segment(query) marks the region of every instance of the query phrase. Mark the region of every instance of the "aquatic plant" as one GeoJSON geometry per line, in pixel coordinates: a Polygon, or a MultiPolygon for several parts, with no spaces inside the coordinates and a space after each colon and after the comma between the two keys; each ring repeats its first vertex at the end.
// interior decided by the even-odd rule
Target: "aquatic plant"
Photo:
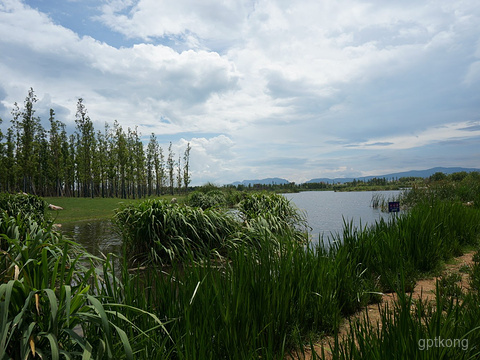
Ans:
{"type": "MultiPolygon", "coordinates": [[[[0,358],[26,359],[35,357],[57,359],[61,357],[86,359],[99,358],[117,359],[121,358],[134,359],[134,351],[130,340],[123,328],[133,324],[122,315],[123,304],[115,303],[97,295],[102,292],[101,281],[93,265],[88,266],[88,259],[92,260],[91,256],[86,257],[76,244],[66,239],[50,228],[44,228],[31,219],[0,214],[0,236],[6,248],[0,252],[0,358]]],[[[143,315],[146,311],[137,311],[143,315]]]]}
{"type": "Polygon", "coordinates": [[[48,203],[44,200],[34,195],[20,193],[18,194],[0,193],[0,211],[6,212],[10,216],[26,218],[29,218],[42,225],[45,221],[49,220],[47,215],[48,203]]]}
{"type": "Polygon", "coordinates": [[[223,253],[227,242],[238,229],[238,224],[228,212],[221,212],[210,209],[203,210],[199,208],[170,203],[163,200],[148,200],[136,205],[129,205],[117,211],[114,220],[120,231],[124,240],[124,245],[130,254],[141,260],[149,260],[162,263],[171,262],[174,258],[186,256],[189,250],[198,256],[214,252],[223,253]]]}

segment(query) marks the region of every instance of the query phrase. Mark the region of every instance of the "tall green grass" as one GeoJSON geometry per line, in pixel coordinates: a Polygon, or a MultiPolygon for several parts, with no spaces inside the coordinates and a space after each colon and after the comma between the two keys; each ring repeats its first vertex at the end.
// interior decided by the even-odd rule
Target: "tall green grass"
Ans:
{"type": "Polygon", "coordinates": [[[0,210],[11,216],[31,219],[40,224],[50,220],[47,213],[48,208],[48,204],[45,200],[33,195],[28,195],[20,193],[18,194],[0,193],[0,210]]]}
{"type": "Polygon", "coordinates": [[[376,222],[373,226],[362,228],[356,228],[350,223],[345,224],[342,236],[334,236],[330,251],[334,257],[346,253],[351,262],[366,269],[365,274],[371,283],[377,283],[379,291],[393,291],[393,287],[398,286],[401,273],[403,276],[407,290],[411,290],[415,284],[416,278],[423,273],[431,273],[439,270],[443,263],[455,256],[462,255],[464,248],[478,244],[480,229],[480,214],[477,210],[452,201],[425,201],[418,204],[409,211],[389,219],[376,222]]]}
{"type": "MultiPolygon", "coordinates": [[[[113,302],[113,299],[100,295],[105,292],[102,279],[91,262],[94,258],[84,254],[82,249],[76,244],[64,238],[49,227],[45,227],[30,219],[25,219],[20,216],[11,217],[4,213],[0,215],[0,235],[3,245],[0,256],[0,359],[28,359],[37,357],[52,359],[66,358],[99,359],[134,359],[135,343],[131,342],[123,328],[132,326],[132,322],[122,315],[122,310],[126,305],[113,302]]],[[[130,310],[144,316],[149,316],[145,311],[128,306],[130,310]]]]}
{"type": "Polygon", "coordinates": [[[173,259],[186,256],[190,249],[197,256],[208,255],[214,253],[224,253],[227,241],[233,237],[238,228],[238,224],[228,212],[197,208],[170,203],[163,200],[148,200],[137,205],[131,205],[123,208],[115,214],[115,223],[121,231],[124,241],[124,245],[130,254],[135,256],[136,260],[147,261],[147,260],[160,263],[170,263],[173,259]]]}
{"type": "MultiPolygon", "coordinates": [[[[380,319],[378,324],[372,323],[367,311],[362,319],[350,322],[350,331],[343,337],[336,336],[332,346],[334,359],[477,359],[480,355],[480,308],[478,304],[480,300],[480,288],[472,285],[460,299],[458,295],[445,296],[445,291],[437,280],[435,301],[421,300],[414,300],[411,295],[405,294],[405,289],[401,286],[397,288],[398,300],[391,306],[380,307],[380,319]]],[[[471,271],[471,285],[475,284],[480,275],[477,252],[477,259],[471,271]]]]}
{"type": "Polygon", "coordinates": [[[307,238],[305,214],[299,214],[296,208],[282,195],[262,193],[248,195],[238,204],[236,212],[222,208],[209,207],[205,209],[186,205],[174,204],[161,200],[148,200],[136,205],[128,205],[117,211],[115,217],[115,222],[124,239],[124,243],[130,254],[140,261],[152,261],[157,263],[168,264],[177,258],[181,259],[191,252],[196,257],[216,255],[226,256],[230,248],[234,248],[245,242],[258,248],[266,241],[278,242],[280,240],[304,242],[307,238]]]}
{"type": "MultiPolygon", "coordinates": [[[[464,247],[478,244],[480,217],[478,210],[455,201],[420,201],[408,212],[369,227],[356,227],[346,222],[343,234],[326,239],[317,245],[306,244],[305,219],[283,196],[264,194],[245,195],[235,212],[214,208],[204,209],[153,200],[127,206],[117,211],[115,220],[124,237],[125,251],[123,266],[115,270],[116,262],[109,256],[106,261],[83,255],[77,245],[65,239],[46,225],[2,214],[0,229],[3,244],[0,261],[0,349],[4,349],[0,357],[25,358],[36,352],[46,358],[60,358],[211,359],[278,359],[302,352],[306,343],[313,342],[324,334],[335,334],[342,317],[353,314],[367,304],[380,301],[379,292],[398,291],[401,300],[391,312],[384,312],[384,330],[367,330],[365,325],[352,323],[352,337],[333,345],[336,358],[379,358],[397,350],[408,355],[424,356],[405,343],[419,341],[423,335],[459,336],[465,329],[474,342],[479,299],[473,295],[461,303],[448,296],[442,296],[438,304],[444,311],[432,318],[436,308],[420,303],[416,314],[408,315],[413,300],[401,295],[412,288],[420,274],[437,270],[443,262],[460,253],[464,247]],[[128,260],[133,254],[138,261],[136,270],[128,260]],[[400,343],[394,341],[401,332],[405,332],[400,343]]],[[[477,263],[472,288],[480,283],[477,263]]]]}

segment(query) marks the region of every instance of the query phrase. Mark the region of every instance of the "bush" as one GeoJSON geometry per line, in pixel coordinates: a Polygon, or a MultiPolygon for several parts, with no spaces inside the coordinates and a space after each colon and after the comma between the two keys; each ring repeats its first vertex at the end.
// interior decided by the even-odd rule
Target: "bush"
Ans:
{"type": "Polygon", "coordinates": [[[15,217],[19,216],[25,219],[28,218],[40,224],[42,224],[49,220],[47,216],[48,203],[42,199],[34,195],[1,193],[0,196],[0,211],[3,210],[9,216],[15,217]]]}
{"type": "Polygon", "coordinates": [[[122,317],[110,310],[116,306],[101,299],[97,294],[101,292],[94,267],[84,267],[79,264],[83,254],[77,245],[65,239],[59,234],[49,228],[45,229],[33,220],[10,217],[4,213],[0,217],[0,235],[8,248],[0,254],[0,320],[0,358],[28,359],[37,355],[41,358],[57,359],[62,355],[66,358],[105,358],[113,359],[118,357],[133,359],[133,351],[130,343],[121,327],[122,317]],[[90,289],[93,283],[94,290],[90,289]]]}

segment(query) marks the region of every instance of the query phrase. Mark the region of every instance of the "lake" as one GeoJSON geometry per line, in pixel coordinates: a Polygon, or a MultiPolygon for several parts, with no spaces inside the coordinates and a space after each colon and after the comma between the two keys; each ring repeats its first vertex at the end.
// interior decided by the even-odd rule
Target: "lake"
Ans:
{"type": "MultiPolygon", "coordinates": [[[[343,228],[343,220],[352,221],[357,225],[363,225],[372,224],[381,218],[387,218],[393,214],[385,213],[371,207],[371,202],[373,194],[382,196],[386,199],[392,199],[400,194],[400,191],[333,192],[329,191],[311,191],[283,195],[290,200],[301,210],[306,212],[308,224],[312,229],[312,240],[317,242],[321,233],[326,240],[330,234],[341,233],[343,228]]],[[[106,254],[110,252],[120,255],[122,246],[121,238],[115,231],[110,221],[85,221],[76,223],[67,223],[62,226],[62,232],[81,244],[91,253],[95,255],[106,254]]]]}
{"type": "Polygon", "coordinates": [[[331,234],[343,233],[344,218],[347,222],[353,221],[356,226],[363,226],[372,224],[381,218],[387,219],[395,214],[383,212],[379,209],[375,209],[371,206],[372,196],[382,196],[387,200],[392,200],[400,195],[401,191],[372,191],[350,192],[315,191],[302,192],[283,195],[290,200],[301,210],[306,212],[308,223],[311,228],[312,239],[318,241],[319,235],[323,235],[326,240],[331,234]]]}
{"type": "Polygon", "coordinates": [[[86,248],[87,252],[100,257],[102,253],[104,254],[111,253],[121,255],[122,251],[122,241],[120,235],[115,230],[111,221],[101,220],[103,221],[86,221],[62,224],[61,231],[66,235],[86,248]]]}

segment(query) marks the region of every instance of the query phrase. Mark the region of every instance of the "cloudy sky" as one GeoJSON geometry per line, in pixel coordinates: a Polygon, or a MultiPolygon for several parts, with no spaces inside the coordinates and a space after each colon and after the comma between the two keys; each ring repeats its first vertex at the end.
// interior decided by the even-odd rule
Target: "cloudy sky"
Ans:
{"type": "Polygon", "coordinates": [[[300,183],[313,178],[363,176],[439,166],[480,167],[480,2],[476,0],[389,1],[371,0],[201,0],[0,0],[0,116],[8,127],[14,102],[22,104],[31,86],[39,97],[35,110],[46,124],[50,107],[73,132],[77,99],[82,97],[97,130],[116,119],[125,128],[138,126],[145,140],[153,131],[166,149],[171,140],[177,155],[183,153],[188,141],[191,145],[192,185],[199,185],[209,181],[223,185],[237,180],[281,177],[300,183]]]}

